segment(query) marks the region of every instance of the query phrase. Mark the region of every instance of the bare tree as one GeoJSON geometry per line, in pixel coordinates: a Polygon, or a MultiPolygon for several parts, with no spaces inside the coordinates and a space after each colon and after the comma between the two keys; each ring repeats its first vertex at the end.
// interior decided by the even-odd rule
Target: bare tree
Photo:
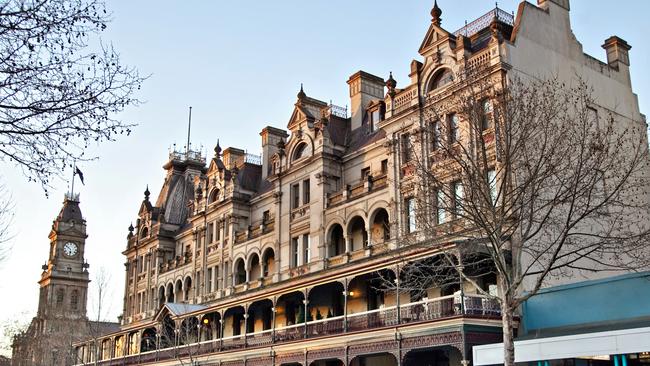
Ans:
{"type": "Polygon", "coordinates": [[[110,20],[102,0],[7,0],[0,4],[0,159],[18,165],[29,180],[39,182],[46,193],[52,178],[58,175],[75,160],[87,160],[93,158],[85,155],[85,149],[93,142],[113,141],[117,135],[129,133],[132,126],[117,119],[115,115],[129,105],[140,103],[132,96],[143,80],[135,69],[123,66],[113,47],[96,42],[110,20]]]}
{"type": "Polygon", "coordinates": [[[12,343],[15,336],[22,334],[26,331],[29,325],[29,316],[28,312],[22,312],[4,320],[0,326],[3,334],[0,348],[2,351],[10,353],[12,348],[12,343]]]}
{"type": "Polygon", "coordinates": [[[434,259],[407,264],[400,284],[405,291],[422,291],[424,286],[463,282],[471,284],[482,294],[499,302],[502,316],[505,366],[514,365],[514,320],[519,306],[545,286],[555,281],[600,271],[632,271],[648,268],[650,257],[648,247],[650,235],[649,176],[649,155],[645,126],[599,106],[592,90],[585,81],[577,76],[569,86],[558,79],[519,78],[480,70],[467,70],[455,77],[455,83],[440,96],[429,97],[409,146],[401,147],[412,150],[410,160],[402,169],[404,189],[411,189],[416,209],[405,214],[415,216],[413,233],[405,237],[415,245],[438,249],[440,255],[434,259]],[[495,275],[498,291],[490,291],[482,286],[479,279],[495,275]]]}
{"type": "Polygon", "coordinates": [[[190,317],[182,320],[180,319],[174,321],[169,317],[165,317],[162,322],[159,329],[158,344],[158,349],[166,349],[164,352],[176,359],[181,365],[187,364],[194,365],[199,351],[199,347],[200,325],[198,321],[195,317],[190,317]]]}
{"type": "Polygon", "coordinates": [[[10,229],[13,219],[13,201],[4,184],[0,183],[0,263],[7,259],[10,253],[11,248],[10,241],[13,236],[10,229]]]}
{"type": "Polygon", "coordinates": [[[106,315],[110,310],[107,300],[111,297],[111,290],[110,286],[111,280],[111,276],[105,267],[101,266],[95,274],[90,288],[93,290],[90,298],[91,314],[87,321],[87,331],[89,336],[93,342],[94,364],[96,365],[100,358],[100,353],[103,352],[103,344],[99,342],[101,337],[107,332],[106,321],[106,315]]]}

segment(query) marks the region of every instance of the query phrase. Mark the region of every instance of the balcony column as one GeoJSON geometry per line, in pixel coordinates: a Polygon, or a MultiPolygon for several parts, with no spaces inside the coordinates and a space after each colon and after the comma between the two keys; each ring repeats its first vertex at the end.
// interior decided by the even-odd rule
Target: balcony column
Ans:
{"type": "Polygon", "coordinates": [[[224,325],[224,321],[222,315],[223,314],[220,314],[219,323],[219,330],[220,328],[219,337],[220,345],[219,350],[223,349],[223,343],[224,325]]]}
{"type": "Polygon", "coordinates": [[[175,355],[177,351],[176,348],[178,347],[180,339],[180,333],[181,331],[178,320],[177,322],[176,320],[174,331],[174,340],[173,345],[175,349],[175,353],[174,351],[175,355]]]}
{"type": "Polygon", "coordinates": [[[367,240],[365,244],[365,248],[368,249],[373,245],[372,240],[372,223],[369,218],[367,223],[366,224],[366,229],[365,227],[366,232],[367,240]]]}
{"type": "Polygon", "coordinates": [[[307,338],[307,325],[309,316],[308,309],[309,299],[308,301],[309,289],[305,288],[303,292],[304,294],[304,301],[303,299],[304,307],[304,338],[307,338]]]}
{"type": "Polygon", "coordinates": [[[200,343],[201,341],[201,331],[203,315],[198,315],[196,316],[197,322],[197,334],[196,343],[200,343]]]}
{"type": "Polygon", "coordinates": [[[348,317],[347,319],[348,311],[348,280],[349,279],[345,278],[344,285],[344,289],[343,293],[344,297],[344,332],[348,333],[347,332],[348,328],[348,317]]]}
{"type": "Polygon", "coordinates": [[[278,297],[274,296],[272,301],[273,303],[273,307],[271,308],[272,314],[272,319],[271,330],[272,328],[271,339],[272,343],[276,342],[275,341],[276,320],[276,316],[277,308],[276,309],[277,303],[277,298],[278,297]]]}
{"type": "Polygon", "coordinates": [[[397,324],[401,324],[401,318],[400,297],[400,267],[398,263],[396,266],[396,277],[395,281],[396,289],[396,300],[397,320],[397,324]]]}
{"type": "Polygon", "coordinates": [[[244,346],[248,345],[247,344],[248,327],[248,323],[249,315],[247,311],[248,310],[245,310],[244,317],[244,346]]]}
{"type": "Polygon", "coordinates": [[[351,243],[349,239],[349,237],[347,233],[344,234],[345,248],[345,253],[348,254],[351,252],[351,243]]]}

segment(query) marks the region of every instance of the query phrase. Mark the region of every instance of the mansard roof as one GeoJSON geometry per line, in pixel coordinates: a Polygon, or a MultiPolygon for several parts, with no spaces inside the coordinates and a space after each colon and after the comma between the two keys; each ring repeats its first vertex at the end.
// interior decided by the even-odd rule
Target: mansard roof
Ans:
{"type": "Polygon", "coordinates": [[[349,153],[357,151],[369,145],[378,141],[384,140],[386,136],[386,132],[382,129],[377,129],[373,132],[370,132],[368,125],[364,125],[360,128],[356,129],[350,133],[350,138],[347,147],[346,151],[349,153]]]}

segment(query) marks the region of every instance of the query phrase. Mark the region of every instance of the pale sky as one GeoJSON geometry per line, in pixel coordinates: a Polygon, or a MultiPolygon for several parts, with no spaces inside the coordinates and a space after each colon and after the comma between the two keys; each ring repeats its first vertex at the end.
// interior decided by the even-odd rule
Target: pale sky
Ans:
{"type": "MultiPolygon", "coordinates": [[[[193,106],[192,146],[202,145],[210,158],[218,137],[222,147],[233,146],[260,154],[260,130],[267,125],[286,128],[301,82],[309,96],[343,106],[349,104],[347,78],[360,69],[385,78],[392,71],[399,87],[407,84],[410,60],[420,58],[417,51],[430,23],[432,0],[330,0],[234,1],[106,0],[114,19],[102,38],[113,43],[124,63],[137,67],[142,74],[151,74],[138,96],[147,103],[125,111],[121,118],[138,124],[131,136],[92,149],[98,160],[82,164],[86,185],[75,184],[81,194],[81,209],[87,223],[86,259],[90,265],[91,279],[101,266],[111,274],[112,294],[105,319],[115,320],[122,309],[125,259],[121,254],[126,244],[127,227],[135,219],[147,183],[155,199],[163,181],[168,149],[173,143],[183,146],[186,139],[188,107],[193,106]]],[[[4,164],[0,176],[11,192],[15,206],[11,258],[0,266],[0,293],[5,294],[0,306],[0,320],[22,318],[29,320],[36,312],[41,265],[46,262],[49,248],[48,234],[69,184],[65,181],[55,181],[48,200],[38,184],[29,183],[12,165],[4,164]]],[[[650,13],[650,1],[571,0],[571,19],[574,32],[588,54],[604,61],[603,40],[617,34],[633,47],[630,53],[633,89],[638,94],[642,113],[650,113],[650,45],[643,31],[650,13]]],[[[483,0],[438,0],[442,11],[442,27],[452,32],[492,9],[495,2],[483,0]]],[[[509,12],[517,10],[518,0],[501,0],[498,6],[509,12]]]]}

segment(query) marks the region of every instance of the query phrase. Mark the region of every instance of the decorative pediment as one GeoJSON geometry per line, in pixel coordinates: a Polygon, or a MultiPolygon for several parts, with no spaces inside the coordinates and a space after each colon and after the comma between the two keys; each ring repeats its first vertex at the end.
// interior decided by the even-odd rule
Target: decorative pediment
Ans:
{"type": "Polygon", "coordinates": [[[63,228],[63,227],[52,228],[49,235],[48,236],[49,239],[53,239],[57,236],[61,235],[86,238],[87,236],[84,232],[78,229],[77,226],[70,226],[72,227],[67,227],[63,228]]]}
{"type": "Polygon", "coordinates": [[[307,117],[307,113],[306,112],[302,106],[296,105],[288,123],[287,127],[288,129],[293,131],[294,130],[299,126],[300,122],[304,121],[307,117]]]}
{"type": "Polygon", "coordinates": [[[225,169],[225,165],[221,159],[213,158],[210,163],[207,173],[208,176],[211,176],[224,169],[225,169]]]}
{"type": "Polygon", "coordinates": [[[455,42],[455,36],[434,23],[431,24],[421,45],[419,49],[419,54],[426,57],[431,53],[436,51],[440,45],[446,42],[455,42]]]}
{"type": "Polygon", "coordinates": [[[151,211],[152,211],[153,207],[149,200],[143,200],[143,201],[138,212],[138,216],[142,217],[147,216],[148,216],[151,211]]]}
{"type": "Polygon", "coordinates": [[[327,103],[307,96],[304,91],[302,85],[297,97],[299,98],[295,104],[295,107],[288,124],[288,129],[293,131],[298,127],[300,123],[306,120],[311,123],[320,118],[324,109],[328,107],[327,103]]]}

